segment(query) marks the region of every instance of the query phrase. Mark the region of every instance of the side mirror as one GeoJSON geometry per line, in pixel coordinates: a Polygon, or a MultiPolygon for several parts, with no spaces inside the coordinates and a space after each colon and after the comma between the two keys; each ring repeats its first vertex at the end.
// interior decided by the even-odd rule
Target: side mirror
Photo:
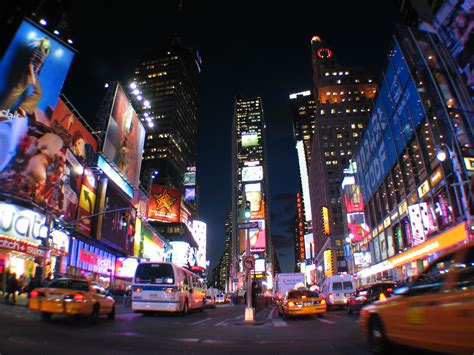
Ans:
{"type": "Polygon", "coordinates": [[[410,288],[411,287],[406,286],[402,286],[400,287],[395,289],[393,292],[394,295],[400,295],[405,296],[409,294],[410,288]]]}

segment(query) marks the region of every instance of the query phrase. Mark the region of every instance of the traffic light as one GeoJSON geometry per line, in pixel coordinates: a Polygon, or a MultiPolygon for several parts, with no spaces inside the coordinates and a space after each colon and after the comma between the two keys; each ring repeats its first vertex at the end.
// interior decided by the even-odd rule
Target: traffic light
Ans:
{"type": "Polygon", "coordinates": [[[246,205],[244,211],[244,219],[248,221],[249,219],[250,221],[251,214],[251,210],[250,201],[246,201],[246,205]]]}

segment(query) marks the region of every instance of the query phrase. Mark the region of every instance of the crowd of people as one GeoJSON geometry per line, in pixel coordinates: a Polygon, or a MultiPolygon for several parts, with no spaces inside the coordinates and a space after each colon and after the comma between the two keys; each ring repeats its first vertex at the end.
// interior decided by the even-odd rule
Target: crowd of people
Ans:
{"type": "Polygon", "coordinates": [[[36,279],[32,276],[27,277],[23,273],[18,279],[16,273],[8,272],[4,274],[0,274],[0,282],[2,294],[4,299],[5,303],[9,303],[11,297],[11,301],[14,305],[16,302],[16,295],[20,296],[23,293],[28,293],[36,287],[37,287],[36,279]]]}

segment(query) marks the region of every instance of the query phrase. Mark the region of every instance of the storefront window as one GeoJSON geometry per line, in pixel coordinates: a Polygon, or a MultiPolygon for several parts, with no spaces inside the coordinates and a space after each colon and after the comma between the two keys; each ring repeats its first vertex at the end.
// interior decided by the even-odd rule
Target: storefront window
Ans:
{"type": "Polygon", "coordinates": [[[400,229],[400,224],[397,224],[393,226],[393,234],[394,244],[395,250],[397,253],[403,251],[404,247],[403,237],[401,227],[400,229]]]}
{"type": "Polygon", "coordinates": [[[410,158],[409,153],[406,149],[402,155],[401,162],[401,168],[402,172],[403,180],[408,191],[405,191],[408,193],[414,191],[415,189],[416,182],[415,181],[410,158]]]}
{"type": "Polygon", "coordinates": [[[402,227],[403,243],[405,247],[409,247],[413,246],[413,236],[411,230],[410,223],[408,218],[404,218],[402,221],[402,227]]]}
{"type": "Polygon", "coordinates": [[[397,205],[396,192],[395,185],[391,174],[390,174],[386,176],[385,183],[387,194],[387,199],[389,210],[393,210],[397,205]]]}
{"type": "Polygon", "coordinates": [[[383,231],[380,235],[379,233],[380,252],[381,256],[381,260],[386,260],[387,258],[387,243],[386,239],[385,234],[383,231]]]}
{"type": "Polygon", "coordinates": [[[397,202],[398,203],[400,203],[405,196],[405,190],[403,181],[402,176],[402,172],[400,167],[397,163],[392,170],[392,175],[395,194],[397,202]]]}
{"type": "Polygon", "coordinates": [[[430,162],[431,168],[435,168],[439,163],[436,157],[436,146],[435,141],[431,133],[430,128],[428,122],[424,122],[422,126],[418,129],[418,136],[420,140],[421,147],[424,158],[425,157],[426,161],[430,162]]]}
{"type": "Polygon", "coordinates": [[[392,232],[392,228],[391,227],[385,230],[387,242],[387,252],[389,258],[395,254],[394,244],[394,240],[392,232]]]}
{"type": "Polygon", "coordinates": [[[373,241],[374,250],[375,262],[378,263],[381,261],[381,257],[379,241],[379,236],[378,236],[374,238],[373,241]]]}
{"type": "Polygon", "coordinates": [[[449,226],[453,223],[452,207],[451,207],[446,189],[444,187],[433,194],[434,205],[434,209],[436,217],[439,230],[442,230],[449,226]]]}
{"type": "Polygon", "coordinates": [[[427,174],[422,157],[422,153],[416,140],[413,140],[410,146],[410,155],[413,172],[416,183],[419,184],[427,178],[427,174]]]}

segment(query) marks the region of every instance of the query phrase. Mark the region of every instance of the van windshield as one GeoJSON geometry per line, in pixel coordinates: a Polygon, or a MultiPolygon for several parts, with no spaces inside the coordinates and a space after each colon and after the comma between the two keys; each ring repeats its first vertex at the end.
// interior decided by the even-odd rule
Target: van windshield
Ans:
{"type": "Polygon", "coordinates": [[[342,283],[340,282],[334,282],[333,285],[333,290],[342,290],[342,283]]]}
{"type": "Polygon", "coordinates": [[[157,263],[155,264],[142,264],[138,265],[135,275],[135,282],[138,283],[163,284],[174,284],[174,274],[172,266],[169,264],[165,264],[157,263]]]}

